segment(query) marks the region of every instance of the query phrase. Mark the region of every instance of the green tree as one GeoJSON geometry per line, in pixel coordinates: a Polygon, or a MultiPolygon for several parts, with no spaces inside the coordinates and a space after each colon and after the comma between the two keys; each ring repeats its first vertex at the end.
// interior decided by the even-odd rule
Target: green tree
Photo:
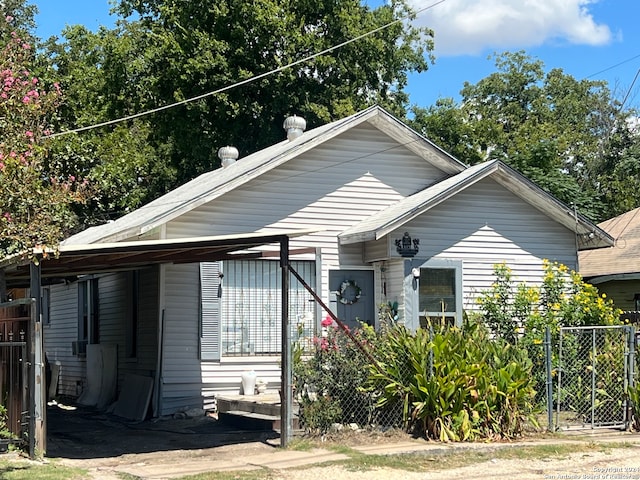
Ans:
{"type": "Polygon", "coordinates": [[[578,80],[558,69],[545,72],[544,64],[522,52],[495,54],[496,71],[475,84],[465,83],[461,91],[462,100],[459,105],[451,100],[443,100],[430,109],[414,108],[414,127],[443,147],[457,154],[461,160],[472,164],[491,159],[500,159],[514,167],[567,204],[575,204],[580,211],[593,219],[601,219],[616,208],[607,207],[621,190],[626,191],[639,186],[636,180],[617,187],[608,185],[629,170],[636,171],[637,163],[620,165],[621,156],[627,157],[626,152],[618,143],[624,136],[629,143],[628,148],[638,143],[637,136],[630,135],[627,120],[634,112],[620,109],[603,81],[578,80]]]}
{"type": "MultiPolygon", "coordinates": [[[[78,26],[65,30],[62,39],[48,41],[47,57],[70,100],[62,107],[59,127],[69,129],[116,118],[204,94],[283,66],[346,41],[404,16],[409,11],[404,1],[395,1],[372,10],[358,0],[332,1],[238,0],[177,2],[162,0],[139,1],[121,0],[115,9],[123,18],[114,29],[92,33],[78,26]],[[125,21],[135,13],[135,21],[125,21]]],[[[406,112],[408,97],[404,90],[409,72],[426,70],[432,45],[431,32],[400,22],[327,54],[244,85],[124,124],[121,128],[107,127],[71,140],[63,136],[58,147],[63,162],[82,165],[89,178],[105,180],[92,210],[101,210],[105,216],[131,209],[194,177],[219,166],[218,147],[234,144],[243,156],[284,139],[283,118],[292,113],[304,116],[311,128],[377,103],[403,117],[406,112]],[[133,157],[136,168],[119,168],[133,157]]]]}
{"type": "Polygon", "coordinates": [[[23,8],[21,2],[13,2],[1,9],[0,27],[0,130],[2,134],[0,138],[0,257],[22,254],[37,246],[56,248],[59,241],[75,227],[75,219],[70,206],[83,200],[86,184],[74,175],[65,175],[44,168],[48,151],[46,138],[60,98],[59,84],[47,85],[33,74],[34,54],[33,40],[28,34],[32,10],[23,8]]]}

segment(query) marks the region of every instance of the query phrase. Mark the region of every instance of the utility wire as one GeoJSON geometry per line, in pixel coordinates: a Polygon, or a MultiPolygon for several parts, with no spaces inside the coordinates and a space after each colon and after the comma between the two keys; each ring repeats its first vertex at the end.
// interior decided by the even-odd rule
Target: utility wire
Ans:
{"type": "Polygon", "coordinates": [[[614,65],[608,67],[584,78],[589,79],[598,75],[602,73],[604,73],[617,67],[629,62],[638,58],[640,58],[640,54],[638,54],[634,56],[620,62],[614,65]]]}
{"type": "Polygon", "coordinates": [[[221,88],[216,90],[170,104],[120,118],[49,135],[43,138],[53,138],[61,136],[90,130],[130,120],[162,111],[199,100],[255,81],[308,61],[343,47],[349,44],[374,34],[409,18],[413,15],[417,15],[440,4],[447,0],[440,0],[438,1],[377,28],[369,31],[356,37],[311,55],[285,65],[221,88]]]}
{"type": "Polygon", "coordinates": [[[625,96],[618,110],[619,111],[621,111],[625,103],[630,95],[634,85],[640,74],[640,69],[638,69],[630,86],[627,91],[625,96]]]}

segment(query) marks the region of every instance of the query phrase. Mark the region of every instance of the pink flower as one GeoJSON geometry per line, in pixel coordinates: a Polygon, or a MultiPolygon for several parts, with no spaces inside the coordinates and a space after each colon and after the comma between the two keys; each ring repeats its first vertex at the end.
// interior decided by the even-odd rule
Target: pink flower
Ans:
{"type": "Polygon", "coordinates": [[[10,23],[11,22],[13,21],[14,17],[13,17],[9,15],[8,14],[5,18],[6,22],[10,23]]]}
{"type": "Polygon", "coordinates": [[[327,315],[323,321],[322,319],[321,326],[326,327],[330,326],[334,324],[334,320],[329,316],[327,315]]]}
{"type": "Polygon", "coordinates": [[[6,99],[8,98],[6,93],[4,92],[3,91],[0,95],[1,98],[6,99]]]}
{"type": "Polygon", "coordinates": [[[26,130],[25,135],[30,138],[33,137],[33,132],[31,131],[27,131],[26,130]]]}
{"type": "Polygon", "coordinates": [[[24,104],[28,104],[30,101],[30,97],[26,96],[24,96],[22,100],[22,101],[24,104]]]}
{"type": "Polygon", "coordinates": [[[70,181],[73,182],[75,181],[76,177],[72,175],[70,175],[69,178],[70,181]]]}

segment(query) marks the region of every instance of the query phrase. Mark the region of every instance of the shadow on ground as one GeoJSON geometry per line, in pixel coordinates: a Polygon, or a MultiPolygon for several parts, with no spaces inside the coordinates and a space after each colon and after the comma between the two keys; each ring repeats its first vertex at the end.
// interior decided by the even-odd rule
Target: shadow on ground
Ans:
{"type": "Polygon", "coordinates": [[[171,418],[146,420],[142,422],[132,421],[85,406],[55,404],[47,407],[47,457],[78,459],[105,458],[131,454],[181,450],[194,450],[252,442],[265,442],[279,437],[279,433],[274,431],[247,431],[224,425],[215,418],[210,416],[180,419],[171,418]]]}

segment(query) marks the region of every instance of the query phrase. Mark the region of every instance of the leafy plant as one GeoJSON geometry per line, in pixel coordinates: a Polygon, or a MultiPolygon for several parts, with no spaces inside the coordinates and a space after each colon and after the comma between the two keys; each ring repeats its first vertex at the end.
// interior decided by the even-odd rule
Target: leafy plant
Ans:
{"type": "MultiPolygon", "coordinates": [[[[481,312],[479,317],[490,329],[493,335],[525,348],[534,366],[532,370],[536,391],[544,392],[546,380],[545,355],[543,347],[546,327],[550,329],[552,345],[558,345],[560,327],[578,327],[594,325],[619,325],[620,311],[606,295],[600,295],[596,287],[585,282],[579,274],[558,263],[543,260],[543,284],[533,287],[521,283],[516,286],[512,280],[510,269],[503,263],[494,266],[495,280],[491,288],[482,294],[478,300],[481,312]]],[[[563,378],[571,380],[562,385],[562,390],[555,389],[556,400],[577,413],[584,421],[597,418],[601,421],[609,420],[615,409],[611,403],[622,397],[622,383],[618,373],[622,371],[623,351],[624,347],[619,341],[619,332],[608,334],[604,331],[594,359],[591,336],[581,339],[578,330],[574,335],[565,335],[563,345],[563,378]],[[595,405],[592,411],[590,402],[592,384],[591,379],[594,362],[598,364],[598,375],[595,405]]],[[[555,373],[560,366],[557,349],[552,353],[552,365],[555,373]]]]}
{"type": "Polygon", "coordinates": [[[0,438],[4,439],[8,439],[13,437],[13,435],[10,431],[8,427],[8,413],[6,407],[0,403],[0,438]]]}
{"type": "Polygon", "coordinates": [[[635,431],[640,431],[640,383],[636,383],[627,387],[627,393],[628,399],[631,404],[631,428],[635,431]]]}
{"type": "MultiPolygon", "coordinates": [[[[296,393],[300,406],[301,423],[310,432],[325,433],[333,423],[367,425],[371,423],[375,408],[374,402],[370,394],[363,389],[368,377],[370,359],[328,318],[322,322],[323,332],[321,336],[314,339],[314,351],[309,355],[296,355],[293,370],[296,393]]],[[[373,352],[376,341],[376,334],[374,328],[362,323],[360,328],[354,332],[355,338],[373,352]]]]}
{"type": "Polygon", "coordinates": [[[491,339],[484,327],[475,323],[466,323],[463,329],[443,327],[434,333],[421,328],[415,334],[402,327],[396,327],[385,336],[376,352],[382,371],[372,368],[369,386],[373,391],[377,389],[382,393],[377,405],[385,406],[402,401],[406,428],[415,434],[445,441],[462,441],[485,437],[499,437],[510,438],[523,433],[525,423],[533,418],[533,398],[535,393],[531,380],[531,364],[525,353],[500,339],[491,339]]]}

